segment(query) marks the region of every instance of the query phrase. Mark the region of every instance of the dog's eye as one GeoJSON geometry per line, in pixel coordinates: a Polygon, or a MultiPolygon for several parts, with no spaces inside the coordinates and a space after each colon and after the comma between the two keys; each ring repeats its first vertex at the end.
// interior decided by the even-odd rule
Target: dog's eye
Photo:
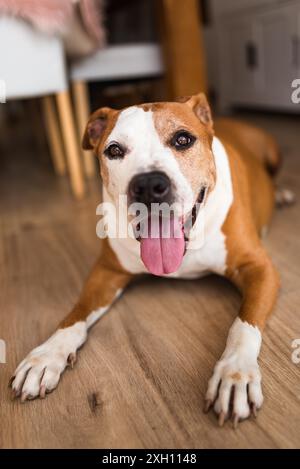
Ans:
{"type": "Polygon", "coordinates": [[[105,149],[104,154],[110,159],[119,159],[124,157],[125,152],[123,148],[118,144],[116,143],[112,143],[105,149]]]}
{"type": "Polygon", "coordinates": [[[179,131],[174,135],[171,141],[171,145],[175,147],[175,148],[179,150],[183,150],[188,148],[192,146],[195,141],[195,137],[188,132],[186,131],[179,131]]]}

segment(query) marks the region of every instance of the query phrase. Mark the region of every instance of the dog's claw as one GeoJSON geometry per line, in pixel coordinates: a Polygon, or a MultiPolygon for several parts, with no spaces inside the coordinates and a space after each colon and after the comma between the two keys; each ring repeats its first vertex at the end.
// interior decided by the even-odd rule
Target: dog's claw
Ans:
{"type": "Polygon", "coordinates": [[[46,396],[46,387],[47,386],[43,385],[40,387],[40,391],[39,395],[41,399],[44,399],[46,396]]]}
{"type": "Polygon", "coordinates": [[[208,410],[209,412],[211,405],[212,407],[212,400],[208,399],[205,402],[203,411],[205,412],[203,413],[208,413],[208,410]]]}
{"type": "Polygon", "coordinates": [[[252,413],[255,419],[256,417],[257,419],[257,409],[256,405],[253,404],[251,407],[252,413]]]}
{"type": "Polygon", "coordinates": [[[9,379],[8,386],[10,389],[12,386],[12,384],[15,378],[15,376],[13,376],[9,379]]]}
{"type": "Polygon", "coordinates": [[[11,393],[11,400],[15,400],[18,395],[18,393],[16,389],[13,389],[11,393]]]}
{"type": "Polygon", "coordinates": [[[219,413],[218,423],[221,428],[224,424],[226,417],[226,416],[225,412],[221,411],[220,415],[219,413]]]}
{"type": "Polygon", "coordinates": [[[21,403],[24,403],[27,399],[29,397],[28,393],[24,392],[22,392],[21,397],[21,403]]]}
{"type": "Polygon", "coordinates": [[[236,414],[234,414],[233,417],[233,428],[236,429],[237,429],[239,421],[239,416],[236,414]]]}
{"type": "Polygon", "coordinates": [[[71,353],[68,357],[68,362],[72,369],[73,369],[74,365],[76,362],[76,353],[71,353]]]}

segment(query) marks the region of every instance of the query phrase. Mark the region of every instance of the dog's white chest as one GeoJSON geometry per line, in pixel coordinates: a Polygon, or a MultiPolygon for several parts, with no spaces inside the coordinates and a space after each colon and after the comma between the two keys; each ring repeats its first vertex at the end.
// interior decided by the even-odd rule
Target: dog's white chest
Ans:
{"type": "Polygon", "coordinates": [[[208,240],[202,248],[194,250],[187,250],[180,269],[176,273],[167,275],[174,278],[195,278],[203,276],[212,272],[222,275],[226,269],[226,257],[227,259],[226,241],[225,237],[221,231],[218,232],[208,240]]]}
{"type": "MultiPolygon", "coordinates": [[[[215,158],[217,179],[215,188],[209,195],[205,206],[200,210],[195,224],[190,234],[190,240],[181,266],[177,272],[165,276],[175,278],[194,278],[202,276],[210,272],[214,272],[220,274],[224,274],[226,267],[227,254],[225,234],[221,230],[233,201],[233,192],[228,157],[222,143],[215,137],[213,143],[213,153],[215,158]]],[[[146,273],[147,271],[140,257],[140,246],[139,242],[132,238],[121,239],[111,238],[110,244],[123,268],[134,274],[142,273],[146,273]]]]}

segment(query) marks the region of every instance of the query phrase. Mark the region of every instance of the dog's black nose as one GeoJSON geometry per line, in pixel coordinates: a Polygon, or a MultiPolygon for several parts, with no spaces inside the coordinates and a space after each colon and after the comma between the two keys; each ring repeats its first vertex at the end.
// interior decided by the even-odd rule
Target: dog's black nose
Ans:
{"type": "Polygon", "coordinates": [[[151,171],[153,172],[142,173],[137,175],[133,177],[129,185],[129,195],[132,201],[137,202],[143,203],[147,205],[154,203],[170,202],[171,186],[171,182],[169,178],[165,173],[158,171],[151,171]]]}

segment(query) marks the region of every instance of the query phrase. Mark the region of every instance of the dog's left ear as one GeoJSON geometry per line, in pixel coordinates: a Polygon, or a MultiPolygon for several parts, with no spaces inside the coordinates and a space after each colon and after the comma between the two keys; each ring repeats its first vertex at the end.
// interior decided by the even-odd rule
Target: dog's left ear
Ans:
{"type": "Polygon", "coordinates": [[[115,111],[112,109],[107,107],[103,107],[94,112],[91,116],[87,124],[85,132],[83,137],[82,144],[82,148],[85,150],[95,149],[99,142],[107,126],[108,119],[110,115],[112,115],[115,111]]]}
{"type": "Polygon", "coordinates": [[[209,130],[213,133],[213,121],[210,107],[206,97],[204,93],[200,93],[190,97],[182,98],[178,101],[185,103],[192,108],[194,112],[198,118],[203,124],[207,126],[209,130]]]}

